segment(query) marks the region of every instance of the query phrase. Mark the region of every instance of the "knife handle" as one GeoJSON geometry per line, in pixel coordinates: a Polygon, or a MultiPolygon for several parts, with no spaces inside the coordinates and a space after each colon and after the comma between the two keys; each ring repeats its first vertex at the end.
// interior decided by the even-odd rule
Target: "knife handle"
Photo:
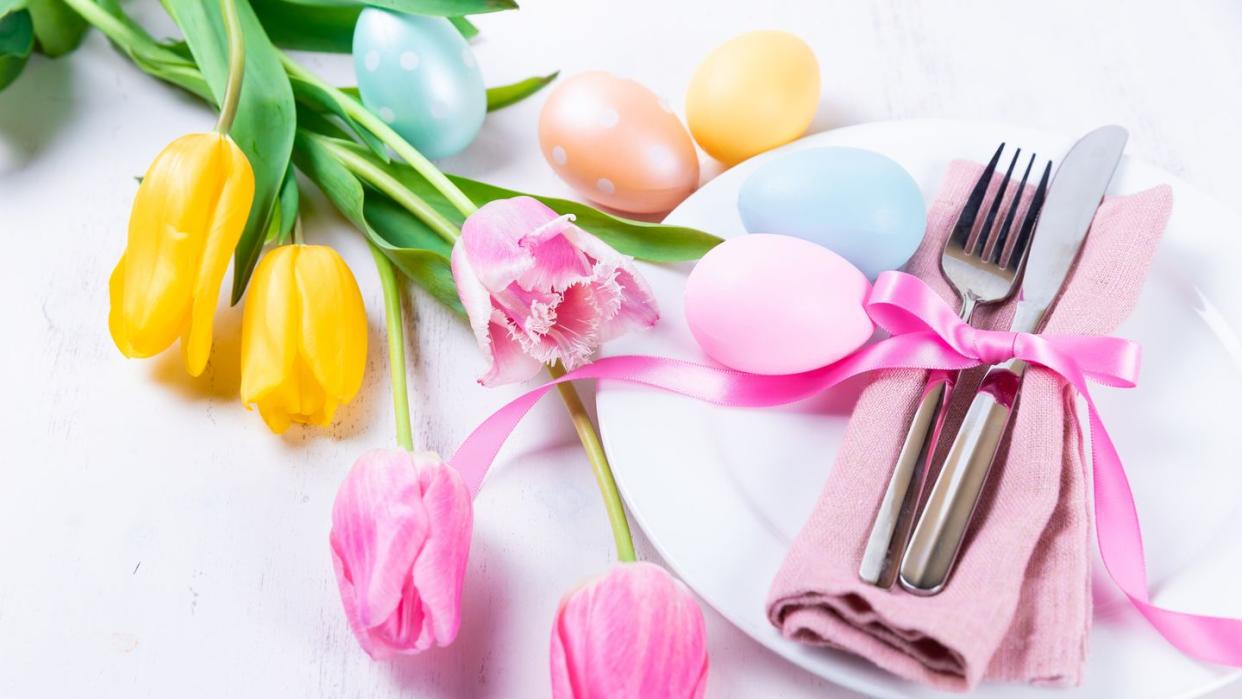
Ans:
{"type": "Polygon", "coordinates": [[[936,479],[901,562],[900,583],[905,590],[918,595],[934,595],[943,588],[957,559],[974,512],[1005,433],[1020,390],[1025,365],[1019,361],[990,368],[972,402],[936,479]]]}
{"type": "Polygon", "coordinates": [[[916,408],[876,516],[860,563],[859,576],[864,581],[883,588],[889,588],[896,582],[898,563],[908,541],[927,476],[928,461],[934,451],[944,420],[948,398],[954,384],[955,374],[947,372],[934,372],[928,379],[916,408]]]}

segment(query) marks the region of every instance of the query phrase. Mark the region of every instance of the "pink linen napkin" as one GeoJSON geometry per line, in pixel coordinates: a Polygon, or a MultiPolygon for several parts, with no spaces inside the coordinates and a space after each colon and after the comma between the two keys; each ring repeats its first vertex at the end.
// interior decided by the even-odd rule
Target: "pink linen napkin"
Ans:
{"type": "MultiPolygon", "coordinates": [[[[769,620],[789,639],[851,651],[900,676],[948,690],[968,690],[984,679],[1050,685],[1075,685],[1080,682],[1091,618],[1089,546],[1094,537],[1088,496],[1088,461],[1084,458],[1072,391],[1052,373],[1035,367],[1027,372],[1020,407],[1015,415],[1008,455],[994,469],[959,561],[945,590],[933,597],[916,597],[896,588],[885,591],[859,580],[858,569],[867,536],[927,373],[911,369],[880,373],[860,397],[819,503],[794,543],[770,590],[769,620]]],[[[1045,330],[1051,334],[1108,334],[1127,316],[1136,301],[1173,203],[1169,186],[1160,186],[1135,195],[1107,199],[1098,210],[1076,271],[1045,330]]],[[[929,212],[926,238],[906,268],[956,304],[956,297],[939,273],[938,260],[943,243],[982,168],[978,164],[954,161],[929,212]]],[[[1011,307],[976,312],[975,325],[995,328],[1012,315],[1011,307]]],[[[961,391],[951,407],[946,428],[952,434],[969,404],[970,391],[961,391]]],[[[963,377],[964,389],[979,383],[981,368],[963,377]]]]}

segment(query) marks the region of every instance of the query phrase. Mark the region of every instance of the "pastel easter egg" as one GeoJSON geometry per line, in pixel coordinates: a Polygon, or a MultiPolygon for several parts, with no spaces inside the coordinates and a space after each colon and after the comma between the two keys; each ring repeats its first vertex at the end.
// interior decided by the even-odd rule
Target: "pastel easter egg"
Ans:
{"type": "Polygon", "coordinates": [[[687,120],[694,138],[703,149],[715,158],[730,165],[798,138],[805,132],[816,112],[820,93],[820,72],[814,53],[804,41],[787,32],[766,30],[746,33],[733,38],[711,52],[697,68],[690,83],[686,99],[687,120]]]}
{"type": "Polygon", "coordinates": [[[777,232],[817,243],[841,255],[873,280],[882,271],[900,268],[916,250],[923,237],[926,221],[925,205],[918,184],[898,163],[876,152],[846,147],[825,147],[800,150],[778,157],[760,167],[745,180],[739,192],[738,207],[745,229],[753,234],[777,232]]]}
{"type": "Polygon", "coordinates": [[[657,95],[639,83],[600,71],[584,72],[561,82],[547,98],[539,118],[539,141],[544,157],[559,177],[584,197],[612,209],[636,213],[657,213],[671,210],[696,188],[700,171],[693,142],[677,117],[663,105],[657,95]]]}
{"type": "Polygon", "coordinates": [[[791,236],[759,234],[732,238],[710,250],[689,273],[684,293],[685,314],[691,332],[707,356],[728,367],[757,374],[782,374],[806,371],[834,362],[867,342],[875,327],[863,307],[871,286],[864,275],[843,258],[820,246],[791,236]]]}
{"type": "Polygon", "coordinates": [[[353,55],[356,77],[362,103],[428,158],[442,158],[460,152],[476,137],[486,114],[486,89],[474,56],[463,38],[447,19],[407,14],[367,7],[359,15],[353,36],[353,55]]]}

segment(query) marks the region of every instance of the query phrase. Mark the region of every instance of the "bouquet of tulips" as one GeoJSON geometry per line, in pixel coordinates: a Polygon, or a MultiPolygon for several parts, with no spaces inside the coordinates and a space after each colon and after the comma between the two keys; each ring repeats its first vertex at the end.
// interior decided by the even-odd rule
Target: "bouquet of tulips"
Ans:
{"type": "MultiPolygon", "coordinates": [[[[0,90],[16,77],[32,51],[57,56],[71,52],[90,26],[101,32],[141,70],[202,99],[220,112],[213,130],[179,137],[158,154],[137,187],[124,252],[110,279],[109,329],[116,346],[126,357],[151,357],[179,342],[187,373],[201,374],[211,357],[213,320],[231,259],[233,304],[243,300],[241,400],[278,433],[295,423],[326,426],[361,387],[366,355],[366,311],[353,273],[333,248],[306,243],[298,214],[298,171],[313,182],[370,243],[384,295],[398,449],[369,451],[356,462],[340,488],[332,513],[330,548],[346,617],[361,647],[376,660],[450,644],[458,631],[462,585],[470,545],[473,495],[451,464],[413,446],[406,389],[400,282],[409,278],[469,322],[488,367],[479,380],[487,386],[526,380],[545,370],[555,377],[588,361],[605,340],[658,320],[656,302],[632,262],[695,260],[719,240],[701,231],[620,219],[576,202],[526,195],[442,172],[358,100],[354,89],[333,87],[294,61],[282,49],[349,51],[354,24],[365,5],[446,18],[468,38],[478,32],[467,15],[516,8],[511,0],[163,0],[163,5],[184,36],[157,41],[113,0],[0,0],[0,90]]],[[[636,562],[628,524],[597,434],[571,383],[558,386],[601,488],[622,565],[565,597],[553,625],[550,658],[554,697],[689,697],[702,695],[707,669],[703,617],[688,590],[658,566],[636,562]]],[[[489,90],[489,108],[513,103],[540,89],[549,79],[532,79],[489,90]]]]}

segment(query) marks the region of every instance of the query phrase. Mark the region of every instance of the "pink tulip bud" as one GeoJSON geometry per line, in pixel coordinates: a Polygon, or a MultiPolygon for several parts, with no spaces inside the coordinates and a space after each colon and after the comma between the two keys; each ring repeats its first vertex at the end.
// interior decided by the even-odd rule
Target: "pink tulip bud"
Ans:
{"type": "Polygon", "coordinates": [[[397,450],[374,450],[357,459],[337,494],[333,510],[330,543],[341,598],[351,629],[364,650],[377,661],[398,654],[411,654],[453,642],[459,628],[461,595],[472,532],[472,500],[458,473],[432,452],[413,453],[397,450]]]}
{"type": "Polygon", "coordinates": [[[631,259],[575,225],[572,216],[560,216],[539,201],[525,196],[488,202],[466,220],[451,259],[454,279],[478,343],[491,365],[479,381],[486,386],[521,381],[534,377],[544,365],[559,361],[571,370],[586,363],[602,343],[634,327],[650,327],[660,316],[648,285],[638,274],[631,259]]]}
{"type": "Polygon", "coordinates": [[[704,696],[708,666],[704,617],[688,589],[658,565],[641,562],[616,565],[606,576],[572,592],[561,602],[552,635],[551,656],[553,699],[690,699],[704,696]]]}

